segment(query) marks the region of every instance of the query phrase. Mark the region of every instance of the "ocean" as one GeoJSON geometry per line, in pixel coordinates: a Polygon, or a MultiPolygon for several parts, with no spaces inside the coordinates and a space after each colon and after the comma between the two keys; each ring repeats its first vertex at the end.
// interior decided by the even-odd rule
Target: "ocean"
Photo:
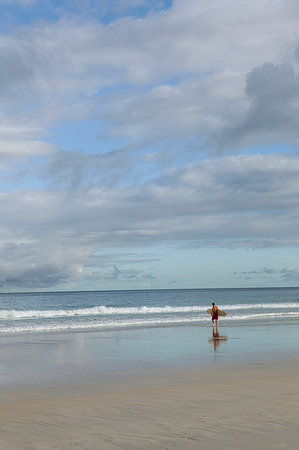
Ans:
{"type": "Polygon", "coordinates": [[[272,324],[288,321],[295,321],[299,319],[299,288],[250,288],[246,289],[184,289],[107,291],[30,293],[0,293],[0,335],[15,335],[27,333],[62,332],[91,330],[96,331],[131,329],[158,327],[169,327],[189,325],[206,326],[211,324],[211,319],[206,311],[214,301],[219,307],[227,312],[227,317],[219,319],[220,324],[259,324],[263,323],[272,324]]]}

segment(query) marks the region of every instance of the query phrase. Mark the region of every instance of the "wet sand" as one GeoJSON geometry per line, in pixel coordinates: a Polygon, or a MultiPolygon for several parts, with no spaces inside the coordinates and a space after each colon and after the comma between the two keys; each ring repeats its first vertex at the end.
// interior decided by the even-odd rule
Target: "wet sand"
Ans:
{"type": "MultiPolygon", "coordinates": [[[[59,378],[44,377],[40,383],[30,383],[30,371],[23,373],[23,383],[18,377],[9,383],[8,372],[1,379],[0,402],[0,449],[7,450],[119,449],[129,450],[150,449],[211,449],[215,450],[278,449],[297,449],[299,437],[299,366],[297,355],[277,354],[272,358],[245,358],[241,361],[230,359],[224,350],[221,354],[221,346],[228,345],[229,341],[220,345],[216,352],[220,357],[201,364],[201,360],[196,364],[170,364],[172,356],[162,364],[150,364],[139,361],[140,367],[136,372],[136,362],[131,366],[131,370],[124,370],[125,365],[110,365],[104,375],[98,372],[98,376],[87,377],[83,370],[71,378],[70,372],[58,372],[59,378]]],[[[17,361],[16,366],[21,371],[25,363],[29,368],[28,358],[34,360],[34,372],[39,367],[39,376],[48,369],[40,366],[41,356],[49,345],[49,337],[26,339],[28,351],[23,361],[17,361]],[[34,342],[38,342],[39,354],[31,349],[34,342]]],[[[67,347],[70,342],[76,349],[68,358],[72,361],[79,350],[76,340],[88,340],[80,351],[86,353],[89,347],[94,344],[93,337],[99,339],[98,335],[80,336],[74,334],[60,339],[52,337],[51,341],[63,361],[67,361],[67,347]],[[57,339],[60,345],[54,345],[57,339]]],[[[10,342],[10,350],[17,356],[21,346],[21,339],[2,341],[2,349],[5,357],[4,344],[10,342]]],[[[48,356],[58,371],[59,360],[55,360],[54,353],[49,352],[48,356]]],[[[134,339],[146,336],[150,346],[150,332],[135,334],[134,339]]],[[[213,352],[213,344],[209,343],[211,329],[206,334],[208,348],[213,352]]],[[[181,332],[194,335],[196,329],[181,332]]],[[[160,332],[151,329],[153,339],[160,332]]],[[[92,359],[85,358],[84,365],[91,364],[92,359]]],[[[2,370],[7,359],[8,352],[2,363],[2,370]]],[[[117,357],[110,353],[112,360],[117,357]]],[[[76,371],[74,360],[72,368],[76,371]]]]}
{"type": "Polygon", "coordinates": [[[106,384],[105,389],[95,383],[87,389],[83,387],[71,391],[64,389],[44,389],[16,392],[2,395],[0,410],[1,450],[19,449],[104,449],[228,449],[297,449],[299,434],[299,365],[282,366],[275,364],[248,366],[235,364],[231,366],[221,365],[211,373],[209,368],[173,369],[166,374],[160,373],[150,378],[145,376],[136,383],[129,380],[123,385],[106,384]]]}

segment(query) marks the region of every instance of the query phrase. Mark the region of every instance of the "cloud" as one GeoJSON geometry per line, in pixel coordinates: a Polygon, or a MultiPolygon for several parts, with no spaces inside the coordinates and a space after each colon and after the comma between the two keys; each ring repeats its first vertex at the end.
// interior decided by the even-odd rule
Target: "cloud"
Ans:
{"type": "Polygon", "coordinates": [[[275,274],[277,271],[275,269],[267,268],[269,267],[265,267],[261,270],[252,270],[248,271],[234,272],[235,275],[258,275],[271,274],[275,274]]]}
{"type": "Polygon", "coordinates": [[[284,268],[279,271],[280,275],[281,273],[281,278],[287,281],[298,281],[299,279],[299,268],[292,269],[284,268]]]}
{"type": "Polygon", "coordinates": [[[80,252],[80,245],[76,246],[75,252],[61,240],[58,242],[57,236],[45,242],[37,237],[34,239],[28,240],[24,238],[18,239],[14,236],[13,242],[9,241],[0,245],[0,252],[1,260],[6,262],[0,266],[0,287],[3,289],[32,289],[51,288],[60,284],[70,278],[74,277],[80,273],[83,259],[83,255],[80,252]],[[15,242],[19,240],[19,244],[15,242]]]}
{"type": "MultiPolygon", "coordinates": [[[[84,265],[88,269],[90,255],[108,248],[148,246],[165,243],[177,246],[242,248],[247,247],[299,246],[299,220],[298,207],[299,185],[298,178],[299,160],[285,155],[220,157],[171,171],[162,177],[137,186],[106,187],[97,185],[67,190],[4,192],[0,197],[1,221],[0,257],[2,262],[0,280],[3,286],[20,286],[26,277],[26,285],[31,287],[56,285],[67,279],[84,277],[84,265]]],[[[120,265],[120,261],[112,258],[109,265],[99,271],[99,276],[112,275],[111,267],[117,266],[125,279],[135,275],[120,265]]],[[[139,277],[152,275],[141,271],[139,277]]]]}
{"type": "Polygon", "coordinates": [[[93,254],[89,256],[85,264],[85,268],[88,269],[111,266],[124,266],[128,264],[140,264],[156,262],[162,259],[150,253],[143,253],[139,254],[133,252],[116,254],[114,253],[109,254],[100,252],[100,254],[93,254]]]}
{"type": "MultiPolygon", "coordinates": [[[[244,115],[254,93],[271,74],[260,74],[266,70],[265,61],[275,61],[288,55],[285,48],[293,43],[298,35],[298,12],[289,13],[292,2],[264,2],[262,9],[256,7],[256,2],[215,1],[212,5],[204,0],[187,2],[179,0],[166,10],[156,12],[143,18],[128,17],[107,26],[90,19],[64,18],[53,23],[38,23],[33,26],[21,27],[13,33],[0,35],[1,83],[1,100],[8,105],[14,105],[13,115],[26,113],[37,119],[41,117],[49,124],[60,119],[82,119],[95,114],[103,120],[109,119],[114,135],[127,136],[140,139],[152,135],[157,140],[171,135],[181,137],[190,133],[197,136],[214,136],[220,129],[240,118],[240,111],[244,115]],[[248,74],[247,99],[243,82],[248,74]],[[112,95],[107,95],[105,88],[117,89],[112,95]],[[255,83],[253,78],[260,78],[255,83]]],[[[290,76],[276,65],[281,77],[290,76]]],[[[122,6],[122,2],[116,2],[114,7],[122,6]]]]}
{"type": "Polygon", "coordinates": [[[284,142],[298,145],[298,135],[297,131],[299,123],[298,119],[299,107],[299,77],[295,70],[295,67],[290,64],[277,64],[267,63],[260,67],[254,69],[248,74],[246,85],[246,92],[250,101],[250,104],[244,118],[241,122],[229,127],[218,136],[220,142],[227,147],[252,146],[258,144],[284,142]]]}
{"type": "Polygon", "coordinates": [[[281,280],[290,282],[294,282],[298,281],[299,277],[299,269],[297,268],[292,269],[286,268],[280,269],[276,269],[265,267],[261,270],[255,270],[235,272],[234,271],[234,275],[237,275],[239,278],[250,279],[254,277],[258,276],[262,278],[273,278],[272,275],[278,275],[278,276],[281,280]]]}
{"type": "Polygon", "coordinates": [[[136,155],[132,156],[131,152],[127,149],[122,149],[118,150],[114,150],[101,154],[89,154],[85,152],[74,151],[62,152],[62,151],[54,153],[44,166],[43,169],[39,168],[38,177],[45,181],[52,189],[54,188],[72,190],[81,189],[82,187],[120,185],[126,182],[132,177],[132,173],[135,169],[134,162],[136,163],[136,155]],[[133,157],[135,161],[132,161],[133,157]]]}
{"type": "Polygon", "coordinates": [[[26,120],[7,120],[2,117],[0,128],[0,133],[1,137],[0,142],[0,155],[3,160],[12,160],[14,163],[19,157],[19,162],[26,158],[38,156],[45,156],[53,153],[57,150],[53,144],[38,139],[38,137],[45,136],[46,130],[38,125],[26,120]]]}
{"type": "MultiPolygon", "coordinates": [[[[177,2],[168,13],[145,23],[144,37],[148,33],[155,36],[142,51],[148,57],[144,62],[137,46],[129,44],[130,51],[134,50],[136,58],[132,73],[140,75],[138,83],[154,83],[145,91],[120,92],[109,99],[102,115],[117,125],[110,132],[134,139],[150,137],[155,140],[188,136],[192,138],[201,136],[210,147],[228,151],[249,145],[270,143],[278,138],[289,143],[296,135],[296,124],[293,119],[287,128],[287,118],[297,111],[291,108],[290,97],[283,98],[297,83],[293,65],[297,22],[298,16],[291,17],[289,9],[279,2],[273,7],[265,1],[263,11],[257,9],[253,4],[222,2],[210,7],[204,2],[189,3],[177,2]],[[162,47],[155,46],[155,37],[164,43],[162,47]],[[163,31],[154,29],[163,20],[163,31]],[[268,89],[268,98],[259,98],[260,93],[264,95],[268,89]],[[283,102],[280,112],[277,94],[283,102]],[[292,62],[275,63],[288,58],[292,62]],[[158,65],[154,63],[159,56],[162,62],[158,65]],[[293,129],[291,137],[287,133],[289,129],[293,129]],[[146,64],[151,61],[151,68],[146,64]],[[179,21],[180,29],[176,28],[179,21]],[[241,20],[246,15],[246,21],[241,20]],[[262,19],[267,16],[267,21],[262,19]]],[[[138,39],[140,50],[145,41],[138,39]]],[[[130,31],[137,33],[134,23],[130,31]]]]}
{"type": "Polygon", "coordinates": [[[92,270],[94,271],[86,271],[84,275],[84,281],[93,282],[101,280],[102,281],[120,280],[131,281],[139,281],[137,282],[148,280],[155,280],[156,276],[150,272],[146,272],[142,270],[130,269],[120,269],[116,266],[113,266],[112,269],[107,268],[102,271],[92,270]]]}
{"type": "Polygon", "coordinates": [[[136,265],[140,266],[149,263],[154,263],[162,259],[150,254],[124,253],[116,254],[118,253],[109,254],[101,252],[102,253],[90,255],[86,260],[84,267],[84,282],[88,281],[89,283],[99,281],[97,280],[108,281],[113,280],[136,281],[153,280],[157,277],[154,275],[155,269],[152,267],[145,270],[141,269],[126,268],[127,266],[136,265]]]}
{"type": "MultiPolygon", "coordinates": [[[[248,146],[276,143],[298,144],[298,30],[299,8],[293,0],[278,1],[214,0],[176,0],[172,4],[156,1],[152,11],[148,1],[125,2],[120,0],[111,2],[84,1],[84,8],[96,13],[79,15],[75,2],[64,3],[49,16],[44,12],[41,20],[32,19],[4,31],[0,36],[0,147],[1,165],[17,182],[1,192],[0,255],[1,259],[0,282],[3,287],[32,288],[58,286],[70,279],[84,279],[93,254],[108,248],[148,246],[166,242],[178,247],[274,247],[299,245],[298,184],[299,159],[285,154],[228,156],[248,146]],[[97,150],[92,154],[86,142],[80,151],[75,140],[68,142],[71,151],[66,152],[56,144],[55,128],[69,124],[71,129],[90,118],[98,123],[97,150]],[[105,147],[109,139],[119,144],[105,147]]],[[[134,271],[115,257],[105,266],[92,267],[90,277],[122,279],[154,277],[151,271],[134,271]]]]}

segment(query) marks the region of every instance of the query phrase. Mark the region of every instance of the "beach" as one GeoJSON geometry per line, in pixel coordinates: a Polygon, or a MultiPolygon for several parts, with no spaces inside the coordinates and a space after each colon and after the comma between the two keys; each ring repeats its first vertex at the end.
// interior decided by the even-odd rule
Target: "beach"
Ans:
{"type": "Polygon", "coordinates": [[[68,333],[2,337],[1,348],[2,356],[0,368],[1,380],[0,426],[1,434],[0,448],[4,450],[41,449],[225,449],[298,449],[299,393],[299,352],[296,338],[297,322],[283,325],[219,326],[219,333],[224,339],[216,347],[213,338],[212,327],[171,327],[111,332],[68,333]],[[284,341],[280,348],[276,343],[284,341]],[[253,336],[260,342],[259,347],[253,336]]]}
{"type": "Polygon", "coordinates": [[[283,370],[277,365],[259,366],[249,369],[245,366],[236,365],[230,368],[224,366],[210,378],[208,371],[180,371],[169,374],[167,385],[163,377],[143,378],[136,385],[128,383],[116,392],[111,391],[99,393],[94,385],[94,392],[85,393],[83,389],[77,389],[73,392],[53,391],[15,393],[13,397],[1,402],[1,449],[200,449],[266,449],[283,448],[294,449],[298,448],[298,402],[299,398],[298,377],[298,366],[283,370]]]}

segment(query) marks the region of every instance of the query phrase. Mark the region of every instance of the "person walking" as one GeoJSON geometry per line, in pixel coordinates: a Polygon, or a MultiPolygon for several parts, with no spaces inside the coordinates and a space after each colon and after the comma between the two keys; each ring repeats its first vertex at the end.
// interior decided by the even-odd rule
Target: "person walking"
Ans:
{"type": "Polygon", "coordinates": [[[216,322],[216,326],[217,328],[218,320],[218,307],[216,306],[214,302],[212,304],[212,312],[211,317],[212,315],[212,320],[213,326],[216,322]]]}

